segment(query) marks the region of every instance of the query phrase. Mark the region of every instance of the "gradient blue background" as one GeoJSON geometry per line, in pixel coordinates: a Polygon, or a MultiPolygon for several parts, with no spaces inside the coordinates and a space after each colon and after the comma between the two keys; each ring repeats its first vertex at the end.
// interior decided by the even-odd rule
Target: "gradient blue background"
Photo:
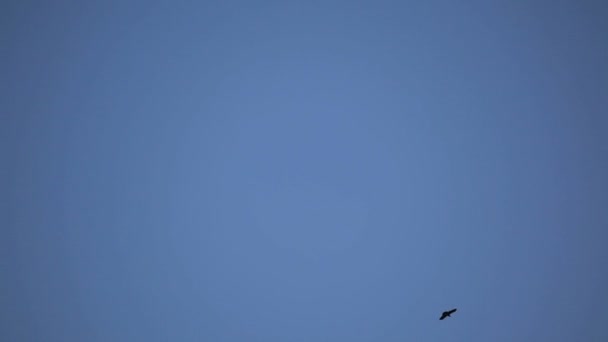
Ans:
{"type": "Polygon", "coordinates": [[[122,1],[3,1],[0,13],[2,50],[1,131],[0,340],[5,341],[264,341],[608,341],[608,6],[605,1],[340,1],[140,2],[122,1]],[[452,318],[439,322],[439,313],[454,306],[460,309],[452,318]]]}

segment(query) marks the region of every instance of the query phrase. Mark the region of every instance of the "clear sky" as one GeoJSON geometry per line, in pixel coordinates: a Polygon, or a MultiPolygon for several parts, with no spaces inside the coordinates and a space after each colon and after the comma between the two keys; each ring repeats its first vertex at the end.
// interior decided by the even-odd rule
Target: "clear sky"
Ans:
{"type": "Polygon", "coordinates": [[[1,63],[0,142],[0,340],[10,342],[103,342],[144,341],[267,342],[593,341],[608,341],[608,6],[605,1],[150,1],[3,1],[0,12],[1,63]],[[441,311],[458,307],[452,318],[439,322],[441,311]]]}

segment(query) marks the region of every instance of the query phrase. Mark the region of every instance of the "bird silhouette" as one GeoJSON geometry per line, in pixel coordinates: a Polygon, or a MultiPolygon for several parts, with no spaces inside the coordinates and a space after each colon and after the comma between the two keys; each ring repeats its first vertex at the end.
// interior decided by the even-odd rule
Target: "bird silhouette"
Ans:
{"type": "Polygon", "coordinates": [[[451,314],[457,311],[457,310],[455,307],[454,309],[447,311],[443,312],[440,318],[438,319],[442,320],[446,318],[447,317],[451,317],[451,314]]]}

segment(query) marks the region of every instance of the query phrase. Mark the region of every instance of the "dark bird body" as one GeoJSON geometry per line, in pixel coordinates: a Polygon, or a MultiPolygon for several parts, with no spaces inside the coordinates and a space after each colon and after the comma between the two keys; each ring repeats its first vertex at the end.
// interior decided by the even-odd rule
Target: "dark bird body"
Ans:
{"type": "Polygon", "coordinates": [[[443,312],[440,318],[438,319],[442,320],[446,318],[447,317],[451,317],[451,314],[457,311],[457,310],[455,307],[454,309],[447,311],[443,312]]]}

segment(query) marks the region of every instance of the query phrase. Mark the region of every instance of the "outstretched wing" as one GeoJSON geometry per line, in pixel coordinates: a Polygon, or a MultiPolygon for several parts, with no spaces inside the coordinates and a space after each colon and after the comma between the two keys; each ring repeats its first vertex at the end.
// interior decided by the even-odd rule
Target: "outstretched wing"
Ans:
{"type": "Polygon", "coordinates": [[[457,311],[457,309],[455,308],[447,312],[448,314],[449,315],[457,311]]]}
{"type": "Polygon", "coordinates": [[[448,316],[447,312],[443,312],[440,318],[439,319],[439,320],[443,320],[444,319],[448,316]]]}

